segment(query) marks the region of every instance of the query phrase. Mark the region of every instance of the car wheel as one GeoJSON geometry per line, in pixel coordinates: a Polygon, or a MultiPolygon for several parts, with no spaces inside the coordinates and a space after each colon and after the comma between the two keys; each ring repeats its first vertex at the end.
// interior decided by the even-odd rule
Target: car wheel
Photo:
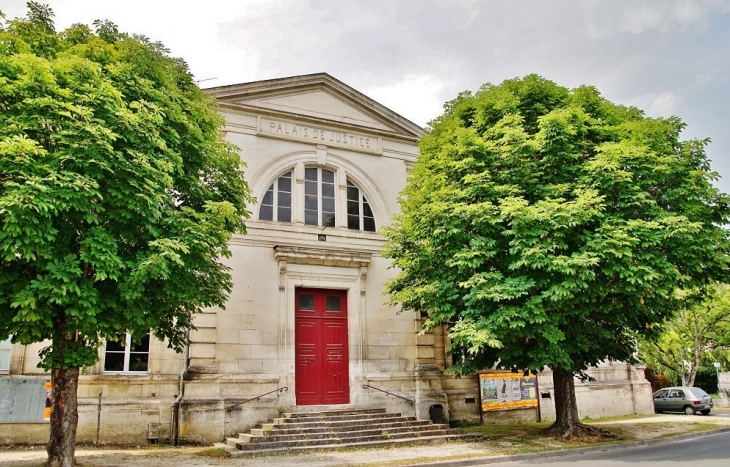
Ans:
{"type": "Polygon", "coordinates": [[[700,413],[704,415],[706,415],[710,414],[711,410],[712,409],[704,409],[706,410],[701,410],[700,413]]]}
{"type": "Polygon", "coordinates": [[[695,410],[692,406],[686,405],[683,410],[686,415],[695,415],[696,411],[695,410]]]}

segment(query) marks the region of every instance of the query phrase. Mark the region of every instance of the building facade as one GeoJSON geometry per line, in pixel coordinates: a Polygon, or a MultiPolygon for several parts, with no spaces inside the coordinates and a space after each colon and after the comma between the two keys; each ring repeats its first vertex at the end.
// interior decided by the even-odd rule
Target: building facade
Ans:
{"type": "MultiPolygon", "coordinates": [[[[428,420],[430,406],[441,403],[447,420],[464,423],[479,422],[479,390],[476,377],[455,378],[443,372],[449,364],[443,330],[420,334],[421,319],[415,312],[387,306],[384,284],[395,273],[380,253],[385,241],[379,232],[398,211],[398,197],[416,160],[423,129],[325,73],[212,88],[208,92],[219,101],[219,111],[225,118],[224,138],[238,146],[246,167],[247,179],[258,201],[244,236],[234,236],[231,241],[232,257],[225,261],[232,269],[234,288],[224,309],[207,309],[196,318],[190,346],[184,354],[175,354],[151,336],[137,346],[110,344],[101,348],[99,364],[84,370],[79,386],[79,441],[126,442],[168,441],[176,433],[180,442],[216,442],[285,411],[382,407],[428,420]]],[[[576,384],[581,416],[602,416],[652,412],[650,388],[641,368],[615,363],[593,369],[594,383],[576,384]],[[632,400],[631,404],[615,405],[614,400],[632,400]]],[[[18,383],[11,387],[8,381],[47,379],[36,367],[38,347],[1,344],[0,348],[0,385],[5,379],[5,406],[21,403],[18,383]]],[[[0,423],[16,423],[16,430],[0,430],[0,443],[46,442],[49,425],[41,420],[20,422],[6,417],[0,423]]],[[[550,374],[539,376],[543,418],[553,415],[550,374]]],[[[490,419],[535,417],[534,410],[488,414],[490,419]]]]}

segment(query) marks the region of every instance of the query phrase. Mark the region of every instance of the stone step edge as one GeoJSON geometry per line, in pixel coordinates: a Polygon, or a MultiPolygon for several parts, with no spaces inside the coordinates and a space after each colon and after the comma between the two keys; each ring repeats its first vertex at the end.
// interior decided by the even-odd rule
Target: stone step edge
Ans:
{"type": "Polygon", "coordinates": [[[377,408],[375,409],[341,409],[322,411],[304,412],[306,411],[298,412],[286,412],[282,415],[287,418],[309,418],[313,417],[347,415],[370,414],[388,413],[385,408],[377,408]]]}
{"type": "Polygon", "coordinates": [[[232,456],[251,456],[259,454],[274,454],[279,453],[284,454],[296,452],[303,452],[323,450],[343,450],[353,448],[373,448],[432,443],[455,441],[460,441],[469,442],[484,438],[483,436],[474,434],[448,434],[450,435],[427,436],[387,440],[337,444],[266,449],[245,451],[233,448],[225,443],[214,443],[215,447],[226,451],[232,456]]]}
{"type": "Polygon", "coordinates": [[[335,435],[339,437],[350,437],[369,432],[380,432],[385,431],[397,433],[400,432],[426,433],[432,431],[439,430],[450,429],[449,424],[434,424],[430,423],[412,424],[404,424],[397,426],[391,425],[379,425],[375,427],[371,425],[359,425],[347,430],[330,430],[322,429],[318,431],[312,431],[305,433],[286,432],[286,430],[272,430],[262,433],[258,432],[254,433],[237,433],[238,439],[244,440],[249,440],[252,438],[260,438],[264,440],[272,440],[276,438],[286,437],[294,439],[301,439],[309,436],[328,435],[335,435]]]}
{"type": "Polygon", "coordinates": [[[412,418],[401,417],[399,418],[377,419],[338,421],[330,422],[326,421],[307,423],[287,423],[283,424],[275,422],[263,423],[258,428],[251,428],[251,430],[262,430],[265,432],[273,430],[310,430],[319,428],[331,430],[336,429],[346,430],[351,427],[379,425],[385,425],[397,423],[412,423],[415,425],[427,424],[430,420],[419,420],[412,418]]]}
{"type": "Polygon", "coordinates": [[[427,432],[413,433],[404,432],[398,433],[391,433],[384,435],[380,433],[362,434],[355,436],[340,437],[340,436],[314,438],[312,439],[298,439],[262,441],[256,440],[247,441],[235,438],[226,438],[225,443],[242,451],[251,451],[267,449],[292,448],[307,446],[331,445],[335,444],[339,445],[358,442],[399,440],[400,439],[416,438],[452,435],[459,434],[450,429],[442,429],[427,432]]]}
{"type": "Polygon", "coordinates": [[[400,413],[365,413],[361,414],[347,414],[316,417],[276,417],[271,419],[270,423],[281,424],[306,424],[326,422],[340,422],[364,420],[376,420],[393,418],[408,417],[416,418],[411,415],[404,415],[400,413]]]}
{"type": "Polygon", "coordinates": [[[226,437],[225,442],[230,445],[237,447],[238,444],[264,447],[268,445],[292,443],[305,443],[310,442],[314,445],[330,439],[336,439],[340,441],[338,444],[352,440],[366,438],[380,437],[384,436],[383,431],[387,432],[387,436],[397,439],[404,437],[419,437],[449,434],[460,434],[454,429],[450,428],[446,425],[441,426],[437,425],[431,425],[433,428],[425,430],[410,430],[406,429],[386,430],[365,430],[353,432],[341,433],[331,433],[329,437],[326,433],[310,438],[305,438],[293,436],[275,437],[265,437],[253,436],[242,433],[237,437],[226,437]]]}
{"type": "Polygon", "coordinates": [[[362,423],[343,425],[325,425],[319,424],[315,426],[307,427],[290,427],[287,425],[276,425],[264,424],[264,428],[250,428],[248,434],[264,437],[274,435],[302,435],[325,433],[346,433],[374,427],[382,427],[383,429],[409,427],[416,428],[424,427],[434,425],[441,425],[448,426],[448,424],[435,424],[427,420],[396,420],[386,423],[381,423],[377,424],[369,423],[362,423]]]}
{"type": "Polygon", "coordinates": [[[280,449],[314,446],[355,443],[383,441],[391,441],[395,440],[420,438],[429,436],[431,437],[451,435],[455,433],[448,430],[438,430],[433,432],[417,434],[403,433],[388,435],[374,434],[355,437],[343,438],[336,437],[311,440],[287,441],[260,443],[248,443],[236,442],[233,447],[243,451],[252,451],[266,449],[280,449]]]}

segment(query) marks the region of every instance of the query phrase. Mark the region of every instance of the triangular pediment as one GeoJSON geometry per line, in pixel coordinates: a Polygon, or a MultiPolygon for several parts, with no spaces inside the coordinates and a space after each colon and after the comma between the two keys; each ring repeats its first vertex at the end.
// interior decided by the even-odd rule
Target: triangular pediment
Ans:
{"type": "Polygon", "coordinates": [[[317,74],[253,82],[207,89],[206,92],[214,96],[222,105],[298,118],[306,118],[324,123],[329,122],[382,132],[408,138],[418,138],[425,132],[420,127],[327,74],[317,74]]]}
{"type": "Polygon", "coordinates": [[[261,108],[286,112],[345,123],[349,123],[367,127],[393,131],[392,127],[380,121],[323,89],[280,95],[275,95],[250,99],[242,99],[233,103],[256,106],[261,108]]]}

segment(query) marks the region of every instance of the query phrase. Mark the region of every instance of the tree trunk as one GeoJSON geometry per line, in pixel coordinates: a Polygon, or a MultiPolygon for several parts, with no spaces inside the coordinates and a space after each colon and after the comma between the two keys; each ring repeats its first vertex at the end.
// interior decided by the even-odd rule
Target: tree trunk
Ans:
{"type": "Polygon", "coordinates": [[[79,375],[79,367],[69,369],[52,369],[52,408],[50,420],[50,439],[47,447],[48,459],[45,464],[46,467],[73,467],[75,463],[75,442],[78,419],[77,400],[77,391],[79,375]]]}
{"type": "Polygon", "coordinates": [[[567,372],[556,369],[553,373],[553,379],[555,396],[556,424],[562,426],[569,427],[580,424],[575,394],[574,376],[572,372],[567,372]]]}
{"type": "Polygon", "coordinates": [[[597,428],[583,424],[579,420],[575,394],[574,373],[561,370],[553,370],[553,376],[555,403],[556,421],[544,431],[548,434],[566,439],[589,437],[616,437],[613,434],[597,428]]]}
{"type": "MultiPolygon", "coordinates": [[[[80,367],[70,368],[51,368],[52,388],[52,398],[50,422],[50,438],[47,447],[48,458],[43,467],[73,467],[75,463],[75,444],[78,415],[77,390],[80,371],[80,367]]],[[[64,361],[70,349],[72,342],[66,331],[66,314],[61,311],[55,321],[55,332],[52,343],[58,361],[64,361]]]]}

